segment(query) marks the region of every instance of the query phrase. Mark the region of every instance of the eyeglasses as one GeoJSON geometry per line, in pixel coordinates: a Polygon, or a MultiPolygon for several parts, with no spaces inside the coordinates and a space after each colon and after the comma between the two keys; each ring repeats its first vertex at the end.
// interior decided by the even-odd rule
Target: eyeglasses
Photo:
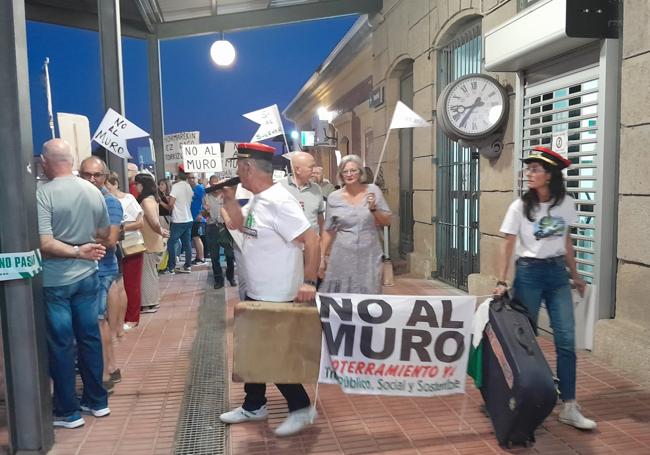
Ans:
{"type": "Polygon", "coordinates": [[[358,174],[360,173],[360,169],[348,169],[350,170],[345,170],[341,171],[341,174],[344,175],[353,175],[358,174]]]}
{"type": "Polygon", "coordinates": [[[107,175],[104,173],[94,173],[84,172],[80,172],[79,175],[84,179],[89,180],[94,177],[95,179],[99,179],[104,177],[107,175]]]}
{"type": "Polygon", "coordinates": [[[546,172],[544,168],[540,167],[528,167],[524,169],[525,174],[526,173],[533,174],[546,172]]]}

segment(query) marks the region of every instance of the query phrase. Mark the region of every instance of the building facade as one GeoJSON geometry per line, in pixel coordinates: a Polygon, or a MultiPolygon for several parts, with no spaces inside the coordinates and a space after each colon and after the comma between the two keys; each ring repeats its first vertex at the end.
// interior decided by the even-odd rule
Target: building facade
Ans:
{"type": "MultiPolygon", "coordinates": [[[[590,349],[613,364],[633,371],[650,380],[650,307],[643,298],[650,293],[650,230],[644,222],[650,215],[650,188],[643,180],[649,169],[643,146],[650,141],[650,87],[646,75],[650,69],[650,3],[642,0],[621,1],[620,17],[603,34],[610,34],[618,28],[619,38],[569,37],[566,29],[567,15],[575,14],[571,0],[384,0],[381,13],[360,20],[325,63],[337,62],[336,72],[315,74],[284,113],[302,128],[309,128],[319,106],[336,112],[330,123],[331,135],[338,136],[337,148],[362,155],[370,167],[375,170],[395,104],[400,100],[434,125],[430,128],[389,131],[388,147],[381,164],[383,188],[395,216],[391,229],[391,255],[405,260],[412,275],[438,278],[474,295],[488,295],[493,288],[502,237],[499,228],[509,203],[522,192],[521,160],[534,145],[564,144],[559,150],[575,163],[566,173],[568,191],[578,200],[579,223],[571,228],[580,273],[591,286],[591,306],[584,302],[576,307],[578,347],[590,349]],[[489,159],[448,139],[436,123],[436,103],[443,88],[463,75],[480,72],[494,76],[507,91],[510,115],[502,135],[502,149],[497,158],[489,159]]],[[[598,27],[589,25],[588,35],[598,27]]]]}

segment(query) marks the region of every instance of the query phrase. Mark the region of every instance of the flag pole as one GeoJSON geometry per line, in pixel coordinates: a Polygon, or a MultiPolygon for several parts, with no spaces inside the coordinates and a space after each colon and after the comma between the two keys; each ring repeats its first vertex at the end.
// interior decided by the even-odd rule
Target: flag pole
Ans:
{"type": "Polygon", "coordinates": [[[49,73],[49,57],[46,57],[44,63],[45,83],[47,103],[48,115],[49,126],[51,133],[52,138],[55,138],[55,133],[53,117],[53,113],[51,91],[49,73]]]}
{"type": "Polygon", "coordinates": [[[376,181],[378,176],[382,161],[387,145],[391,129],[389,128],[387,129],[385,140],[382,149],[380,153],[379,160],[377,164],[377,168],[376,168],[373,179],[373,183],[374,185],[376,181]]]}

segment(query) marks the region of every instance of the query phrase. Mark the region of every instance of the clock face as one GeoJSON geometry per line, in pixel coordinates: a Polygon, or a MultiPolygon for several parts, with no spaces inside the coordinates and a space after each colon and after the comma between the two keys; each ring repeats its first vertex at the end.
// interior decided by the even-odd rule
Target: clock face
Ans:
{"type": "Polygon", "coordinates": [[[497,81],[482,75],[474,75],[454,81],[448,92],[444,108],[447,119],[451,127],[461,135],[472,136],[479,136],[489,133],[501,124],[504,117],[505,93],[497,81]]]}

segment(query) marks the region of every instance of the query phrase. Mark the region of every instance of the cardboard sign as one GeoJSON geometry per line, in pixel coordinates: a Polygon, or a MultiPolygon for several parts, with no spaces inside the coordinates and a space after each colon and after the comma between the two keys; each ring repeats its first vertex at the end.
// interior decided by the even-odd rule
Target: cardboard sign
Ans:
{"type": "Polygon", "coordinates": [[[183,153],[183,160],[185,172],[190,173],[213,173],[222,172],[222,165],[220,143],[214,143],[212,144],[183,145],[182,149],[183,153]]]}
{"type": "Polygon", "coordinates": [[[237,176],[237,153],[236,142],[227,141],[224,143],[224,147],[222,155],[222,174],[223,178],[228,178],[237,176]]]}
{"type": "Polygon", "coordinates": [[[407,296],[340,294],[317,294],[317,302],[323,330],[319,383],[339,384],[345,393],[415,396],[447,395],[464,392],[472,322],[476,298],[472,296],[407,296]]]}
{"type": "Polygon", "coordinates": [[[109,108],[98,128],[93,136],[92,140],[96,142],[105,148],[110,152],[121,158],[131,158],[127,148],[127,140],[130,139],[149,136],[149,133],[141,129],[137,126],[115,111],[109,108]]]}
{"type": "Polygon", "coordinates": [[[165,135],[163,139],[164,156],[165,170],[173,173],[177,172],[179,164],[183,163],[183,158],[182,145],[199,144],[199,138],[200,134],[197,130],[192,132],[183,132],[165,135]]]}
{"type": "Polygon", "coordinates": [[[91,138],[89,126],[89,121],[86,116],[67,113],[57,113],[57,119],[60,137],[69,143],[74,157],[73,169],[78,171],[80,162],[91,155],[91,138]]]}

